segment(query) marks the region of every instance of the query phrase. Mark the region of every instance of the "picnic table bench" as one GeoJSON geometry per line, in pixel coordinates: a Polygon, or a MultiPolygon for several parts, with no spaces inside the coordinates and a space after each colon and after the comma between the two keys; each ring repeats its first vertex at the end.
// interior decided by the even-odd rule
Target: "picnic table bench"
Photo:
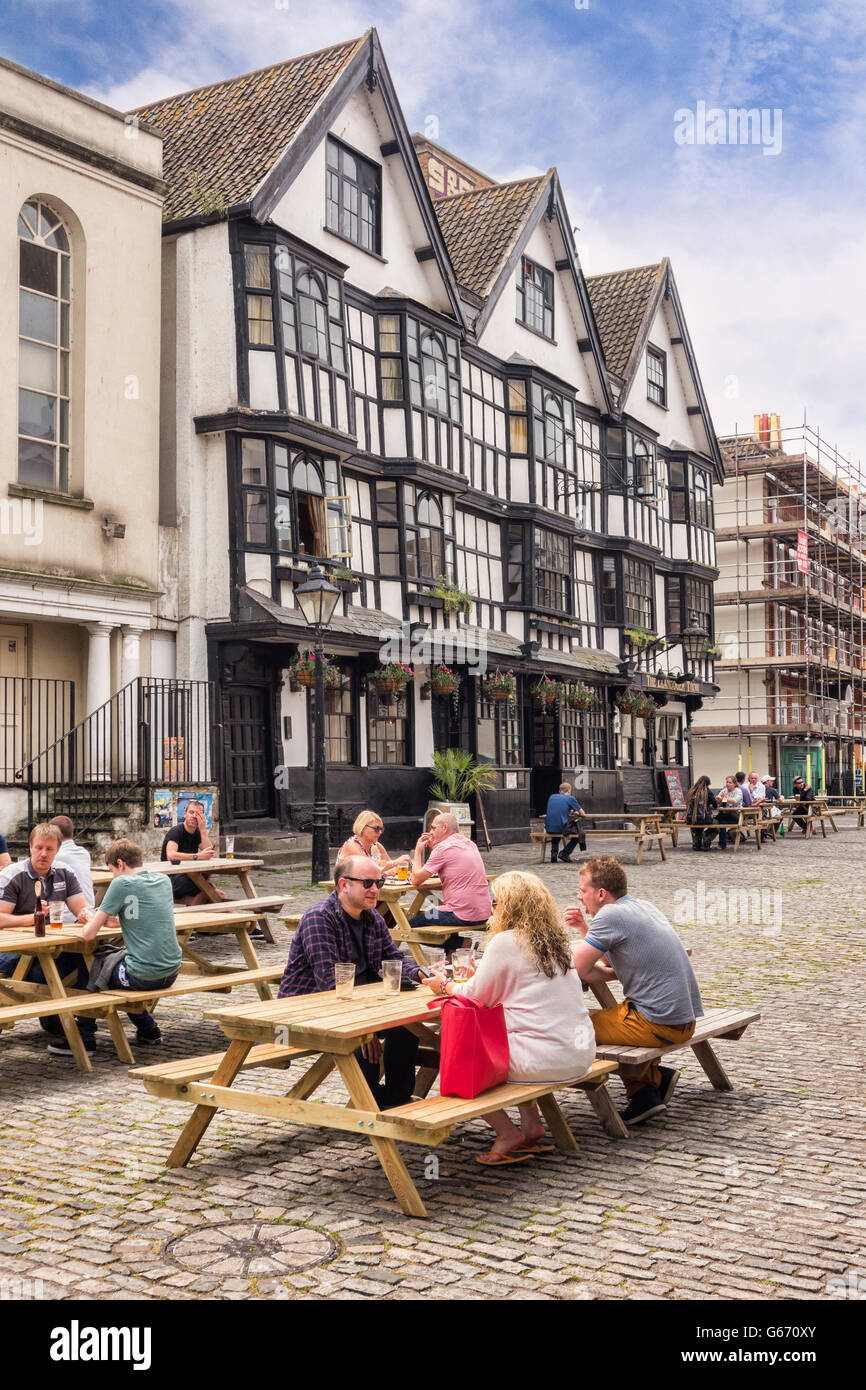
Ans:
{"type": "MultiPolygon", "coordinates": [[[[695,1031],[688,1042],[657,1047],[604,1043],[598,1044],[596,1054],[598,1058],[617,1062],[621,1073],[625,1076],[641,1072],[647,1064],[675,1050],[689,1046],[715,1089],[725,1091],[734,1089],[708,1039],[723,1038],[733,1040],[739,1039],[750,1024],[760,1020],[760,1013],[750,1009],[717,1008],[710,1009],[697,1021],[695,1031]]],[[[616,1002],[611,994],[611,1003],[616,1002]]]]}
{"type": "MultiPolygon", "coordinates": [[[[816,824],[820,825],[823,838],[826,838],[826,826],[825,822],[829,822],[834,833],[838,833],[835,817],[845,813],[845,808],[832,808],[826,797],[816,797],[812,802],[802,802],[795,798],[782,798],[776,803],[789,818],[786,827],[786,833],[791,832],[795,820],[806,820],[806,838],[811,838],[816,824]]],[[[858,813],[858,828],[861,828],[863,811],[858,813]]]]}
{"type": "Polygon", "coordinates": [[[626,835],[634,838],[638,848],[637,863],[641,864],[645,845],[656,841],[661,859],[666,860],[666,855],[659,813],[655,811],[621,812],[612,813],[587,812],[575,825],[575,829],[566,829],[555,836],[545,831],[543,819],[530,832],[530,841],[542,844],[539,863],[544,863],[547,845],[552,839],[573,840],[591,836],[595,838],[626,835]],[[614,821],[635,826],[634,832],[604,824],[597,826],[593,822],[609,822],[614,821]]]}
{"type": "MultiPolygon", "coordinates": [[[[210,903],[216,904],[222,901],[211,878],[217,876],[235,876],[245,896],[249,900],[256,899],[256,892],[249,878],[250,869],[263,867],[263,859],[232,859],[215,857],[209,860],[172,862],[156,860],[144,862],[143,868],[149,872],[160,872],[170,877],[186,874],[200,892],[204,893],[210,903]]],[[[99,906],[112,877],[110,869],[106,867],[93,867],[92,874],[95,898],[95,906],[99,906]]],[[[273,943],[274,939],[267,921],[265,917],[258,924],[266,941],[273,943]]],[[[200,904],[203,908],[208,904],[200,904]]]]}
{"type": "MultiPolygon", "coordinates": [[[[462,1123],[501,1108],[537,1100],[558,1148],[567,1152],[577,1148],[554,1092],[576,1087],[586,1092],[599,1118],[615,1113],[605,1083],[618,1064],[597,1059],[581,1078],[564,1083],[504,1084],[469,1100],[452,1097],[427,1097],[384,1112],[379,1109],[354,1054],[359,1045],[391,1027],[409,1027],[429,1048],[437,1048],[438,1037],[430,1026],[436,1015],[427,1007],[432,995],[425,989],[385,996],[381,984],[356,987],[351,1000],[338,1000],[334,991],[293,997],[209,1014],[230,1038],[228,1048],[207,1080],[169,1063],[137,1069],[129,1074],[142,1080],[150,1093],[158,1098],[186,1101],[196,1107],[167,1159],[170,1167],[186,1165],[219,1108],[362,1135],[370,1141],[404,1213],[426,1218],[427,1210],[397,1148],[398,1141],[437,1147],[462,1123]],[[288,1062],[305,1055],[316,1059],[284,1097],[237,1089],[232,1084],[245,1066],[280,1063],[274,1044],[286,1052],[288,1062]],[[348,1104],[320,1104],[308,1099],[336,1068],[348,1093],[348,1104]],[[256,1055],[255,1043],[264,1049],[256,1055]]],[[[191,1061],[195,1071],[214,1064],[214,1056],[191,1061]]]]}
{"type": "Polygon", "coordinates": [[[239,903],[236,912],[221,908],[206,914],[177,909],[175,919],[183,959],[178,977],[170,987],[151,991],[107,990],[95,992],[66,988],[72,976],[61,979],[55,958],[62,953],[81,954],[87,963],[99,945],[115,943],[121,935],[119,928],[104,927],[93,941],[85,942],[78,924],[47,930],[45,937],[36,938],[32,928],[3,930],[3,948],[21,955],[12,977],[0,977],[0,1031],[19,1022],[50,1015],[58,1016],[79,1070],[91,1072],[92,1065],[75,1020],[75,1015],[104,1018],[118,1057],[131,1066],[135,1061],[118,1015],[122,1012],[130,1014],[153,1008],[159,999],[203,992],[229,992],[238,985],[252,984],[263,1001],[271,998],[270,984],[282,977],[283,966],[261,967],[249,934],[262,918],[239,903]],[[235,936],[246,968],[213,963],[188,944],[191,933],[235,936]],[[33,956],[39,960],[46,983],[27,981],[26,975],[33,956]]]}

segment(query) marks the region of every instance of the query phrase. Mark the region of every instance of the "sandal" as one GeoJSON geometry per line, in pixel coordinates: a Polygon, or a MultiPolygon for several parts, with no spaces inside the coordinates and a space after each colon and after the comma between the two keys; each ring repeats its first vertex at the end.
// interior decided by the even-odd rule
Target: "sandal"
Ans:
{"type": "Polygon", "coordinates": [[[555,1151],[556,1145],[541,1139],[532,1143],[518,1146],[514,1152],[520,1154],[533,1155],[546,1153],[555,1151]]]}
{"type": "Polygon", "coordinates": [[[531,1157],[531,1153],[514,1151],[508,1154],[490,1153],[476,1156],[476,1162],[485,1166],[495,1167],[508,1165],[525,1161],[531,1157]]]}

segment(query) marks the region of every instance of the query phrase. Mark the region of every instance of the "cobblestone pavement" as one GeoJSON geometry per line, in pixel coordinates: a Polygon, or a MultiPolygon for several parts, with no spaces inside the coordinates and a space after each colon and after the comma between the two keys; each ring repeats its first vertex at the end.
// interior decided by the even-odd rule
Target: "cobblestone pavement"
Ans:
{"type": "MultiPolygon", "coordinates": [[[[759,1005],[763,1018],[737,1042],[718,1045],[736,1090],[715,1093],[689,1051],[678,1055],[684,1071],[667,1113],[618,1143],[605,1137],[582,1095],[564,1101],[580,1150],[486,1173],[473,1160],[490,1142],[482,1121],[466,1127],[432,1154],[407,1144],[402,1151],[431,1213],[428,1222],[402,1216],[369,1145],[335,1132],[294,1129],[236,1113],[217,1116],[189,1169],[168,1172],[163,1163],[190,1108],[151,1099],[116,1058],[102,1024],[93,1075],[81,1077],[69,1061],[47,1057],[44,1037],[33,1024],[20,1025],[0,1038],[0,1296],[123,1298],[683,1298],[818,1299],[833,1295],[833,1280],[866,1289],[864,1138],[864,835],[851,827],[834,836],[697,856],[683,843],[664,866],[653,855],[638,869],[626,842],[606,841],[629,865],[631,891],[654,899],[675,921],[692,954],[706,1003],[759,1005]]],[[[197,999],[160,1006],[166,1059],[216,1050],[224,1037],[202,1014],[219,1001],[197,999]]],[[[316,899],[299,870],[257,876],[262,891],[291,888],[296,909],[316,899]]],[[[539,870],[563,907],[574,899],[578,858],[539,870]]],[[[490,868],[537,867],[535,847],[511,846],[489,854],[490,868]]],[[[278,1094],[286,1088],[285,1073],[255,1073],[255,1084],[278,1094]]],[[[263,961],[282,962],[287,949],[281,927],[277,945],[259,948],[263,961]]],[[[340,1100],[340,1083],[327,1083],[319,1095],[340,1100]]],[[[223,940],[213,950],[229,960],[236,944],[223,940]]]]}

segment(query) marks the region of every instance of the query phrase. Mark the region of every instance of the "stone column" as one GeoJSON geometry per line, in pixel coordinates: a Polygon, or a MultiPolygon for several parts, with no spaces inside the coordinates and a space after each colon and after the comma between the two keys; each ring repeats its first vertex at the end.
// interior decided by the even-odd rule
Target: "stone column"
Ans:
{"type": "MultiPolygon", "coordinates": [[[[92,715],[106,705],[111,695],[110,640],[113,624],[106,622],[86,623],[89,639],[87,679],[87,714],[92,715]]],[[[112,723],[110,710],[104,710],[91,722],[88,747],[84,749],[87,770],[91,778],[105,778],[110,776],[111,766],[112,723]]]]}
{"type": "Polygon", "coordinates": [[[123,693],[118,713],[123,722],[123,737],[124,745],[122,769],[125,774],[137,774],[138,768],[140,692],[135,685],[129,690],[130,683],[138,680],[141,673],[141,658],[140,643],[143,627],[125,625],[121,628],[122,638],[121,687],[123,693]]]}

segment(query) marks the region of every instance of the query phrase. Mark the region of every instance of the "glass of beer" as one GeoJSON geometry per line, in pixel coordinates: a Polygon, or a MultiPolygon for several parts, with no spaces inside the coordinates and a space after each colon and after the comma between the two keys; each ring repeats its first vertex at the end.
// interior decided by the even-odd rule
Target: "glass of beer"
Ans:
{"type": "Polygon", "coordinates": [[[454,982],[464,982],[471,978],[473,954],[472,949],[461,949],[455,951],[452,957],[454,982]]]}
{"type": "Polygon", "coordinates": [[[397,878],[399,882],[407,882],[409,878],[410,870],[408,865],[399,865],[397,869],[397,878]]]}
{"type": "Polygon", "coordinates": [[[397,995],[400,991],[402,974],[402,962],[398,960],[385,960],[382,965],[383,975],[384,995],[397,995]]]}
{"type": "Polygon", "coordinates": [[[234,854],[235,838],[233,834],[225,837],[225,858],[229,860],[234,860],[234,854]]]}
{"type": "Polygon", "coordinates": [[[353,962],[340,962],[335,964],[335,989],[337,998],[347,1000],[352,998],[354,986],[356,967],[353,962]]]}
{"type": "Polygon", "coordinates": [[[63,925],[64,900],[60,899],[52,899],[49,904],[49,922],[51,930],[61,930],[63,925]]]}

